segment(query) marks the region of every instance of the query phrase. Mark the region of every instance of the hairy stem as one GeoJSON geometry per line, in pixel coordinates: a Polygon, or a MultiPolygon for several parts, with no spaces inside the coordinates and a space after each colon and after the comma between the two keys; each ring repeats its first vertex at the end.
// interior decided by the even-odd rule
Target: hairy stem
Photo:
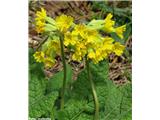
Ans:
{"type": "Polygon", "coordinates": [[[64,107],[64,97],[66,85],[66,65],[65,58],[64,49],[63,40],[64,38],[62,34],[60,34],[60,39],[61,53],[62,57],[63,67],[64,72],[62,73],[64,73],[63,80],[63,84],[62,89],[60,95],[61,100],[60,101],[60,109],[62,110],[64,107]]]}
{"type": "Polygon", "coordinates": [[[97,95],[95,86],[93,80],[91,78],[91,74],[90,69],[89,62],[86,58],[86,62],[87,72],[88,78],[90,82],[93,96],[94,100],[95,108],[95,113],[94,120],[99,120],[99,104],[97,95]]]}

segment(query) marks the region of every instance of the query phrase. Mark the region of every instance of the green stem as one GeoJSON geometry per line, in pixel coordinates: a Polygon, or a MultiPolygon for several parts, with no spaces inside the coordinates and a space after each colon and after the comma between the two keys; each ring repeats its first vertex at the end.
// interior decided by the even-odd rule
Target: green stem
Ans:
{"type": "Polygon", "coordinates": [[[63,84],[62,89],[60,95],[61,98],[60,103],[60,109],[62,110],[64,107],[64,97],[66,85],[66,64],[65,59],[64,48],[63,41],[64,37],[61,33],[60,35],[60,39],[61,53],[62,57],[63,67],[64,72],[62,73],[64,73],[63,80],[63,84]]]}
{"type": "Polygon", "coordinates": [[[86,62],[87,72],[88,78],[90,82],[93,96],[95,105],[95,113],[94,120],[99,120],[99,104],[97,95],[95,86],[93,80],[91,78],[91,74],[90,69],[89,62],[86,58],[86,62]]]}
{"type": "Polygon", "coordinates": [[[36,49],[37,50],[35,51],[40,50],[41,46],[48,40],[49,36],[47,36],[43,39],[45,40],[42,40],[42,41],[38,46],[36,49]]]}

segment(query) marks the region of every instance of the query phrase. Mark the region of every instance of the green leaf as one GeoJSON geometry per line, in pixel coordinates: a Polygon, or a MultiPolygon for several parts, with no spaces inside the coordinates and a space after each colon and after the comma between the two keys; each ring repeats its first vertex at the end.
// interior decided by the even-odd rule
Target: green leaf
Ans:
{"type": "MultiPolygon", "coordinates": [[[[56,90],[56,91],[58,90],[62,87],[63,83],[63,71],[61,71],[57,73],[50,78],[47,86],[47,92],[51,92],[56,90]]],[[[72,74],[73,74],[71,66],[67,64],[66,66],[67,68],[66,73],[67,71],[67,78],[66,79],[67,83],[73,82],[72,81],[72,74]]]]}
{"type": "Polygon", "coordinates": [[[46,82],[46,80],[42,78],[40,79],[35,75],[30,75],[29,84],[29,117],[33,118],[37,118],[40,117],[48,112],[50,112],[51,111],[55,101],[56,100],[58,96],[58,92],[53,92],[49,94],[46,95],[45,91],[46,85],[47,80],[46,82]]]}
{"type": "Polygon", "coordinates": [[[66,111],[59,110],[58,112],[57,110],[56,119],[61,120],[67,120],[69,119],[65,116],[67,116],[65,112],[66,111]]]}
{"type": "Polygon", "coordinates": [[[39,99],[33,103],[32,102],[29,106],[29,116],[32,118],[36,118],[41,117],[41,116],[46,114],[48,112],[52,111],[53,106],[56,99],[57,99],[58,93],[56,92],[52,93],[51,95],[51,93],[45,96],[43,96],[39,99]]]}
{"type": "Polygon", "coordinates": [[[106,114],[104,118],[105,120],[109,119],[110,120],[110,119],[117,120],[131,120],[131,106],[132,108],[131,103],[132,103],[131,100],[132,99],[131,92],[132,94],[131,89],[131,84],[128,84],[119,88],[115,87],[111,87],[111,89],[107,92],[109,92],[107,96],[105,108],[105,112],[106,114]]]}
{"type": "Polygon", "coordinates": [[[124,44],[124,40],[122,40],[116,33],[112,33],[110,34],[113,39],[117,42],[121,42],[119,43],[124,44]]]}
{"type": "MultiPolygon", "coordinates": [[[[90,84],[87,77],[86,69],[84,69],[78,76],[78,78],[72,85],[73,88],[70,90],[70,97],[67,98],[70,98],[65,105],[65,114],[68,119],[69,120],[76,119],[80,120],[87,119],[85,120],[93,119],[94,111],[94,103],[92,95],[92,93],[91,89],[90,84]]],[[[95,75],[92,78],[97,86],[107,85],[106,82],[108,75],[107,77],[108,69],[108,63],[105,61],[104,61],[97,64],[95,64],[91,63],[91,69],[92,75],[95,75]]],[[[100,107],[104,107],[105,99],[103,96],[97,96],[100,97],[101,101],[100,107]]],[[[104,94],[106,93],[108,92],[104,92],[104,94]]]]}
{"type": "Polygon", "coordinates": [[[131,24],[127,24],[126,29],[126,31],[124,33],[124,42],[126,42],[132,33],[132,25],[131,24]]]}
{"type": "Polygon", "coordinates": [[[68,120],[73,120],[78,117],[81,113],[82,112],[84,111],[85,107],[85,106],[87,102],[83,100],[79,101],[81,100],[70,99],[72,100],[69,100],[65,106],[66,106],[65,110],[67,114],[66,113],[66,118],[67,116],[68,120]]]}
{"type": "Polygon", "coordinates": [[[30,75],[29,82],[29,103],[34,103],[34,102],[38,100],[36,99],[39,99],[44,95],[45,91],[44,86],[45,88],[45,84],[42,78],[40,80],[38,77],[34,75],[30,75]]]}
{"type": "Polygon", "coordinates": [[[108,61],[107,60],[103,60],[105,61],[102,61],[97,64],[95,64],[91,63],[90,67],[92,76],[92,78],[94,81],[96,85],[99,84],[97,85],[102,84],[105,82],[106,83],[108,79],[109,67],[108,61]]]}
{"type": "Polygon", "coordinates": [[[33,56],[34,52],[35,51],[31,48],[29,48],[29,65],[34,64],[34,60],[35,61],[33,56]]]}
{"type": "MultiPolygon", "coordinates": [[[[83,99],[88,97],[91,96],[91,89],[89,81],[87,77],[87,72],[85,68],[81,73],[79,73],[77,80],[74,82],[72,88],[73,86],[74,92],[71,94],[74,96],[78,99],[83,99]]],[[[93,81],[95,82],[96,86],[98,85],[102,85],[106,82],[108,75],[107,77],[108,73],[108,65],[107,61],[103,61],[103,62],[98,63],[100,64],[95,64],[91,63],[90,66],[92,77],[93,81]]]]}
{"type": "Polygon", "coordinates": [[[43,71],[42,64],[36,63],[33,57],[34,50],[30,49],[29,54],[29,60],[30,64],[29,69],[29,117],[32,118],[38,118],[46,114],[51,112],[53,107],[54,103],[58,96],[58,92],[53,92],[49,94],[46,94],[46,86],[48,81],[45,78],[44,72],[43,71]]]}
{"type": "Polygon", "coordinates": [[[94,11],[99,10],[103,11],[105,14],[106,12],[110,13],[114,14],[114,15],[126,17],[130,19],[131,21],[131,12],[132,12],[130,8],[120,8],[111,6],[107,4],[108,3],[104,1],[96,2],[98,1],[94,1],[92,7],[94,11]]]}
{"type": "Polygon", "coordinates": [[[93,116],[95,115],[90,115],[83,113],[76,119],[79,120],[93,120],[93,116]]]}
{"type": "MultiPolygon", "coordinates": [[[[97,64],[90,63],[92,78],[95,84],[98,97],[100,105],[100,120],[128,120],[126,119],[130,120],[131,118],[131,86],[129,86],[117,87],[112,81],[108,79],[108,65],[107,61],[104,61],[97,64]]],[[[80,120],[89,120],[93,119],[94,113],[94,102],[90,85],[90,83],[88,82],[86,70],[85,68],[78,76],[78,79],[73,83],[72,87],[73,87],[71,91],[70,98],[65,105],[65,114],[67,115],[68,111],[70,111],[68,116],[66,116],[69,120],[70,120],[75,117],[75,119],[80,120]]]]}

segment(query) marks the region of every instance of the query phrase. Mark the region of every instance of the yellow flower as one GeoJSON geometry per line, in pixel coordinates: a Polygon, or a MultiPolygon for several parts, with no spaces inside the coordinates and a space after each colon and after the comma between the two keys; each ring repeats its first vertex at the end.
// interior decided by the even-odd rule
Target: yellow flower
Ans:
{"type": "Polygon", "coordinates": [[[88,58],[93,59],[95,59],[96,56],[94,51],[93,50],[88,53],[88,58]]]}
{"type": "Polygon", "coordinates": [[[111,52],[113,48],[113,44],[112,44],[114,40],[113,38],[109,37],[105,37],[103,40],[103,44],[102,48],[103,50],[107,50],[108,53],[110,51],[111,52]]]}
{"type": "Polygon", "coordinates": [[[55,60],[54,60],[50,58],[45,58],[44,61],[45,67],[48,67],[46,68],[51,67],[55,64],[55,60]]]}
{"type": "MultiPolygon", "coordinates": [[[[83,24],[79,24],[78,26],[77,24],[72,32],[72,36],[74,36],[74,39],[72,40],[72,44],[75,44],[74,40],[75,41],[77,41],[75,42],[79,41],[83,42],[86,47],[88,47],[92,44],[95,44],[98,39],[99,41],[100,35],[99,36],[98,31],[87,27],[87,26],[83,24]]],[[[68,41],[64,44],[69,44],[69,39],[68,41]]]]}
{"type": "Polygon", "coordinates": [[[110,12],[105,19],[105,23],[104,28],[106,32],[114,32],[115,30],[113,26],[115,25],[115,21],[111,20],[113,16],[110,12]]]}
{"type": "Polygon", "coordinates": [[[100,48],[92,50],[94,49],[90,48],[87,55],[87,58],[90,59],[96,64],[100,61],[104,59],[106,57],[106,53],[100,48]]]}
{"type": "Polygon", "coordinates": [[[98,63],[100,61],[104,59],[104,54],[105,54],[102,50],[101,48],[100,48],[96,50],[96,60],[95,58],[94,63],[98,63]]]}
{"type": "Polygon", "coordinates": [[[81,61],[84,56],[86,55],[87,51],[87,49],[84,43],[85,42],[77,42],[75,45],[75,50],[73,56],[72,54],[72,59],[76,61],[81,61]]]}
{"type": "Polygon", "coordinates": [[[96,43],[97,40],[99,40],[99,35],[97,31],[96,30],[88,29],[87,28],[85,36],[82,37],[86,40],[86,43],[84,44],[92,43],[96,43]]]}
{"type": "Polygon", "coordinates": [[[80,41],[76,42],[76,46],[75,44],[76,50],[80,51],[81,50],[86,50],[85,42],[83,41],[78,42],[80,41]]]}
{"type": "Polygon", "coordinates": [[[127,31],[126,30],[126,25],[122,25],[122,26],[116,28],[115,31],[118,36],[122,39],[123,39],[123,32],[127,31]]]}
{"type": "Polygon", "coordinates": [[[77,36],[73,35],[69,32],[68,32],[64,34],[64,45],[66,46],[71,45],[75,45],[77,40],[77,36]]]}
{"type": "Polygon", "coordinates": [[[58,28],[61,32],[66,32],[68,28],[69,29],[73,23],[73,18],[71,16],[67,16],[63,14],[60,16],[56,17],[56,21],[55,19],[56,23],[56,24],[58,28]]]}
{"type": "Polygon", "coordinates": [[[36,24],[36,30],[38,33],[42,33],[44,30],[45,23],[41,21],[37,21],[36,24]]]}
{"type": "Polygon", "coordinates": [[[84,36],[86,31],[86,26],[84,24],[80,24],[75,26],[73,31],[72,32],[73,35],[77,35],[84,36]]]}
{"type": "Polygon", "coordinates": [[[115,42],[114,44],[113,53],[114,51],[116,55],[121,56],[123,52],[123,51],[125,48],[125,46],[120,44],[119,42],[115,42]]]}
{"type": "Polygon", "coordinates": [[[58,39],[54,39],[54,40],[49,41],[48,49],[52,49],[58,54],[60,54],[60,41],[58,39]]]}
{"type": "Polygon", "coordinates": [[[82,60],[82,56],[80,52],[74,51],[76,52],[72,55],[72,59],[75,61],[81,61],[82,60]]]}
{"type": "Polygon", "coordinates": [[[35,60],[38,62],[43,62],[44,60],[44,52],[40,52],[42,51],[38,52],[35,52],[33,56],[34,56],[35,60]]]}
{"type": "Polygon", "coordinates": [[[43,21],[46,17],[47,16],[46,12],[44,8],[41,8],[41,11],[37,11],[36,13],[36,17],[35,20],[37,21],[41,20],[39,21],[43,21]]]}
{"type": "Polygon", "coordinates": [[[45,23],[45,18],[47,17],[46,12],[42,7],[41,10],[42,11],[37,11],[36,14],[35,23],[36,27],[36,31],[39,33],[42,33],[44,31],[45,23]]]}

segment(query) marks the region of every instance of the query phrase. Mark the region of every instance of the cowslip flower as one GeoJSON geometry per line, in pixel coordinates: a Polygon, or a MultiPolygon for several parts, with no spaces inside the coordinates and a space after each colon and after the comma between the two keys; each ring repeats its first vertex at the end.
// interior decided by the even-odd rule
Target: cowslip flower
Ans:
{"type": "Polygon", "coordinates": [[[110,12],[105,19],[105,21],[104,28],[106,32],[114,32],[115,31],[114,27],[115,23],[115,21],[111,20],[113,16],[110,12]]]}
{"type": "Polygon", "coordinates": [[[42,33],[44,31],[45,23],[45,18],[47,17],[46,12],[42,7],[41,10],[42,11],[37,11],[36,14],[35,22],[36,30],[38,33],[42,33]]]}
{"type": "MultiPolygon", "coordinates": [[[[86,25],[87,24],[79,24],[77,25],[73,23],[73,17],[62,14],[61,16],[57,16],[55,20],[49,17],[46,17],[46,13],[44,9],[42,9],[36,13],[36,20],[35,18],[36,24],[36,29],[38,33],[40,33],[44,31],[49,33],[54,31],[56,33],[57,31],[62,33],[64,37],[64,42],[63,42],[66,47],[69,47],[70,50],[72,50],[72,60],[81,62],[85,56],[96,64],[101,61],[107,58],[110,53],[114,52],[118,56],[122,55],[123,51],[125,47],[118,42],[114,43],[114,39],[108,36],[101,35],[100,29],[108,33],[114,32],[115,33],[122,39],[123,39],[123,34],[126,29],[126,25],[123,25],[119,27],[114,27],[116,21],[112,20],[113,15],[110,12],[104,20],[93,20],[86,25]]],[[[35,59],[39,62],[43,62],[44,63],[46,67],[52,67],[55,63],[55,57],[56,55],[60,55],[60,35],[59,37],[57,33],[52,36],[50,36],[50,38],[42,47],[42,51],[34,55],[35,59]]]]}
{"type": "MultiPolygon", "coordinates": [[[[90,59],[95,63],[97,63],[102,60],[106,58],[109,53],[112,52],[113,44],[113,39],[109,37],[104,38],[99,34],[97,30],[86,27],[88,26],[82,25],[76,25],[76,28],[71,32],[74,32],[74,35],[78,36],[76,37],[78,38],[73,40],[77,41],[75,43],[75,47],[74,53],[72,57],[73,60],[77,60],[78,61],[82,60],[82,58],[86,55],[88,59],[90,59]],[[78,28],[83,28],[81,29],[76,29],[78,28]]],[[[65,44],[71,44],[72,38],[70,37],[65,44]]]]}
{"type": "Polygon", "coordinates": [[[44,64],[46,68],[51,67],[55,64],[55,59],[52,59],[48,57],[44,59],[44,64]]]}
{"type": "Polygon", "coordinates": [[[38,33],[42,33],[44,30],[45,23],[41,21],[37,21],[35,24],[36,26],[36,30],[38,33]]]}
{"type": "Polygon", "coordinates": [[[94,63],[98,63],[98,62],[103,60],[104,59],[104,55],[105,53],[100,49],[102,48],[100,48],[96,50],[96,56],[95,60],[93,60],[94,63]]]}
{"type": "Polygon", "coordinates": [[[49,58],[51,57],[46,57],[44,52],[42,51],[38,51],[37,53],[36,51],[34,55],[33,55],[36,61],[37,62],[41,63],[42,61],[44,63],[45,67],[52,67],[55,63],[55,59],[49,58]]]}
{"type": "Polygon", "coordinates": [[[70,28],[73,23],[73,18],[70,16],[68,16],[63,14],[60,16],[56,17],[55,22],[56,20],[56,25],[61,32],[65,32],[70,28]]]}
{"type": "Polygon", "coordinates": [[[99,48],[97,49],[93,51],[93,50],[89,52],[87,58],[90,59],[96,64],[100,61],[104,59],[104,52],[100,49],[102,48],[99,48]]]}
{"type": "Polygon", "coordinates": [[[47,15],[45,9],[43,8],[41,8],[41,11],[37,11],[36,13],[36,17],[35,20],[39,21],[40,19],[40,21],[44,20],[44,17],[45,19],[47,15]]]}
{"type": "Polygon", "coordinates": [[[48,41],[43,44],[42,49],[42,50],[45,54],[45,56],[49,57],[53,59],[54,59],[56,55],[60,55],[61,51],[60,50],[60,40],[59,42],[58,38],[55,37],[54,39],[49,38],[48,41]]]}
{"type": "Polygon", "coordinates": [[[38,52],[34,52],[36,53],[33,55],[36,61],[41,63],[42,62],[44,61],[44,56],[45,56],[44,52],[40,51],[36,51],[38,52]]]}
{"type": "Polygon", "coordinates": [[[102,48],[103,50],[108,52],[112,52],[113,48],[113,45],[114,39],[110,37],[105,37],[103,40],[103,44],[102,48]]]}
{"type": "Polygon", "coordinates": [[[126,30],[126,25],[122,25],[122,26],[115,28],[115,31],[118,36],[122,39],[123,39],[123,32],[127,31],[126,30]]]}
{"type": "Polygon", "coordinates": [[[94,43],[99,39],[99,35],[97,31],[96,30],[88,29],[87,28],[86,33],[83,37],[84,38],[86,42],[85,43],[86,45],[90,43],[94,43]]]}
{"type": "Polygon", "coordinates": [[[87,52],[87,48],[82,40],[81,42],[77,42],[75,45],[74,55],[73,53],[72,58],[72,59],[76,61],[81,61],[84,56],[85,56],[87,52]]]}
{"type": "Polygon", "coordinates": [[[117,56],[121,56],[123,52],[123,51],[125,48],[125,46],[120,44],[119,42],[115,42],[114,44],[113,51],[113,53],[114,51],[117,56]]]}
{"type": "Polygon", "coordinates": [[[87,28],[86,27],[84,24],[77,24],[79,25],[75,25],[74,30],[72,32],[73,35],[77,35],[78,37],[78,35],[83,36],[85,36],[85,32],[87,28]]]}
{"type": "Polygon", "coordinates": [[[59,39],[53,39],[55,40],[51,40],[49,43],[49,47],[48,45],[49,49],[52,48],[53,48],[53,49],[56,54],[60,54],[60,43],[59,39]]]}
{"type": "Polygon", "coordinates": [[[41,11],[37,11],[36,14],[35,22],[36,30],[38,33],[42,33],[44,31],[45,23],[45,19],[47,16],[46,11],[42,8],[41,7],[41,11]]]}
{"type": "Polygon", "coordinates": [[[78,40],[77,41],[77,36],[74,35],[70,32],[68,32],[64,34],[64,44],[65,46],[72,45],[72,46],[75,45],[78,40]]]}
{"type": "Polygon", "coordinates": [[[76,52],[75,50],[75,52],[72,56],[72,60],[77,61],[81,61],[82,60],[82,56],[80,52],[76,52]]]}
{"type": "Polygon", "coordinates": [[[94,51],[92,49],[88,54],[88,56],[87,57],[91,59],[95,59],[96,56],[94,51]]]}

